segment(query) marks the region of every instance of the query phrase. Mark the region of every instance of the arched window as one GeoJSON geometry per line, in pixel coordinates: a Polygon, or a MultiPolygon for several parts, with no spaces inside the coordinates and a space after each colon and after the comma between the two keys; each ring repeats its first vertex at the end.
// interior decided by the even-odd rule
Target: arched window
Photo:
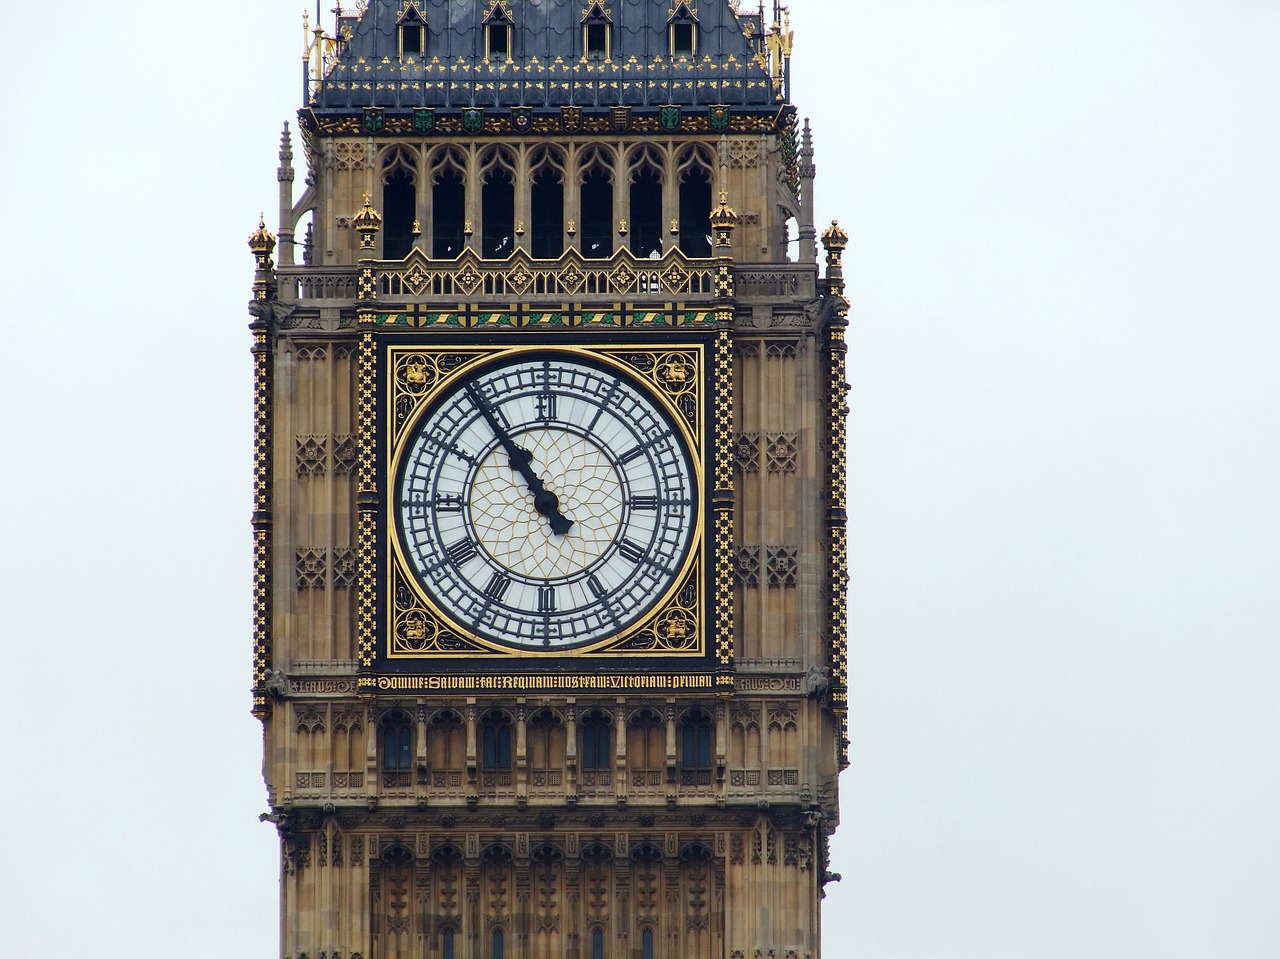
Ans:
{"type": "Polygon", "coordinates": [[[604,932],[601,927],[597,926],[592,928],[591,937],[591,959],[604,959],[604,932]]]}
{"type": "Polygon", "coordinates": [[[437,259],[454,259],[461,255],[464,243],[465,206],[464,161],[461,155],[450,149],[440,156],[432,169],[432,258],[437,259]]]}
{"type": "Polygon", "coordinates": [[[663,782],[665,725],[660,715],[654,710],[645,708],[637,711],[630,718],[628,726],[627,754],[632,782],[637,787],[659,787],[663,782]]]}
{"type": "Polygon", "coordinates": [[[490,959],[504,959],[504,933],[502,927],[495,927],[492,932],[492,945],[490,959]]]}
{"type": "Polygon", "coordinates": [[[547,148],[541,148],[533,156],[530,166],[532,177],[530,196],[531,206],[532,233],[531,254],[536,259],[557,259],[564,251],[564,175],[562,159],[547,148]]]}
{"type": "Polygon", "coordinates": [[[592,710],[584,715],[579,724],[581,747],[579,752],[581,768],[585,770],[599,770],[612,768],[613,759],[612,722],[607,714],[599,710],[592,710]]]}
{"type": "Polygon", "coordinates": [[[482,722],[482,763],[484,769],[492,771],[510,770],[512,766],[511,734],[512,732],[510,722],[507,717],[499,713],[490,713],[482,722]]]}
{"type": "Polygon", "coordinates": [[[527,752],[530,778],[530,785],[536,787],[560,786],[564,757],[564,744],[563,725],[560,718],[549,709],[542,709],[533,715],[528,724],[527,752]]]}
{"type": "Polygon", "coordinates": [[[445,926],[441,931],[441,951],[442,959],[455,959],[454,947],[455,930],[450,926],[445,926]]]}
{"type": "Polygon", "coordinates": [[[662,250],[662,216],[663,206],[662,163],[661,158],[653,149],[642,149],[634,158],[630,167],[630,190],[629,194],[630,224],[630,250],[638,258],[661,256],[662,250]]]}
{"type": "Polygon", "coordinates": [[[711,737],[712,725],[710,717],[703,711],[695,709],[690,711],[683,716],[681,722],[681,766],[687,770],[709,770],[711,765],[711,737]]]}
{"type": "Polygon", "coordinates": [[[460,717],[452,710],[443,710],[431,720],[428,742],[428,753],[431,770],[431,784],[436,788],[460,787],[464,752],[465,731],[460,717]]]}
{"type": "Polygon", "coordinates": [[[601,151],[593,150],[583,156],[580,192],[581,228],[581,249],[583,257],[593,259],[604,259],[612,256],[614,231],[613,175],[612,170],[601,151]]]}
{"type": "Polygon", "coordinates": [[[383,258],[390,260],[403,259],[411,250],[415,236],[417,193],[412,161],[404,151],[398,150],[388,156],[383,169],[383,258]]]}
{"type": "Polygon", "coordinates": [[[684,152],[679,168],[679,248],[686,256],[703,258],[712,256],[712,233],[710,223],[712,204],[712,163],[710,157],[700,149],[694,148],[684,152]]]}
{"type": "Polygon", "coordinates": [[[413,725],[409,717],[402,711],[396,710],[387,715],[381,722],[382,766],[384,773],[392,774],[403,772],[405,776],[388,775],[388,785],[408,784],[400,782],[401,778],[407,779],[407,774],[412,765],[413,747],[413,725]]]}
{"type": "Polygon", "coordinates": [[[654,959],[654,932],[652,927],[647,926],[642,930],[641,945],[641,959],[654,959]]]}
{"type": "Polygon", "coordinates": [[[482,164],[482,180],[481,199],[482,233],[481,256],[486,259],[505,259],[514,252],[515,210],[514,174],[515,167],[513,158],[504,150],[495,150],[490,153],[482,164]]]}

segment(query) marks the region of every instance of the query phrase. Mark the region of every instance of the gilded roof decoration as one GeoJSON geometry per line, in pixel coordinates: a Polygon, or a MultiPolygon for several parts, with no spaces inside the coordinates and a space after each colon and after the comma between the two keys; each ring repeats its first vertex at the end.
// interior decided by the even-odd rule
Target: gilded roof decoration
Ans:
{"type": "Polygon", "coordinates": [[[499,0],[466,4],[440,0],[418,0],[412,5],[426,23],[423,54],[401,58],[397,25],[407,11],[403,0],[371,0],[359,17],[343,17],[351,34],[324,57],[324,67],[312,84],[308,106],[317,114],[348,112],[373,105],[391,109],[484,107],[500,109],[516,106],[556,109],[567,104],[591,109],[623,104],[635,107],[729,105],[739,109],[775,109],[783,102],[755,43],[748,35],[755,23],[735,13],[727,0],[705,0],[696,8],[682,0],[672,5],[665,0],[639,0],[608,4],[578,0],[499,0]],[[612,24],[609,60],[593,62],[586,57],[581,26],[584,8],[590,13],[601,8],[612,24]],[[683,16],[687,10],[697,22],[696,58],[673,57],[668,26],[672,16],[683,16]],[[490,22],[513,23],[510,59],[485,61],[485,25],[490,22]]]}

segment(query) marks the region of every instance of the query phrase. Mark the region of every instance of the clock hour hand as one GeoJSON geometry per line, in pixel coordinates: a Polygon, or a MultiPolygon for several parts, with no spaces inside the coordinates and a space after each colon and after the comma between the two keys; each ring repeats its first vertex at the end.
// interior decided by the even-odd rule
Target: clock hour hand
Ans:
{"type": "Polygon", "coordinates": [[[480,411],[508,456],[509,464],[524,480],[528,489],[534,495],[534,507],[538,513],[546,517],[553,535],[566,535],[575,523],[560,512],[558,497],[547,489],[532,467],[532,452],[517,446],[496,416],[490,405],[473,383],[467,382],[465,389],[472,401],[480,411]]]}

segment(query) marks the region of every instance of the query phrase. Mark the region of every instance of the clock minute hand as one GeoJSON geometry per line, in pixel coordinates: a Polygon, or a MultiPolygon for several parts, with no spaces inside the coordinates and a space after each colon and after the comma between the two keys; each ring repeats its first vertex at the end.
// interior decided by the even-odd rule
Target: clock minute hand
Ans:
{"type": "Polygon", "coordinates": [[[537,512],[546,517],[553,534],[566,535],[574,524],[559,511],[559,501],[557,496],[548,490],[531,465],[532,453],[515,444],[494,413],[489,403],[472,383],[468,382],[465,386],[466,391],[489,425],[508,457],[510,467],[521,475],[534,498],[534,506],[537,512]]]}

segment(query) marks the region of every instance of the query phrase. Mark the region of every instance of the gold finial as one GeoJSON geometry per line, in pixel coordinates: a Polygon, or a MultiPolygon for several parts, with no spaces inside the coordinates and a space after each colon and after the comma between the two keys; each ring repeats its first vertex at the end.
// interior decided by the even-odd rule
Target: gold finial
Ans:
{"type": "Polygon", "coordinates": [[[249,248],[256,256],[269,258],[275,247],[276,240],[273,234],[266,228],[264,217],[261,213],[257,230],[250,234],[248,241],[249,248]]]}
{"type": "Polygon", "coordinates": [[[619,221],[618,231],[619,235],[625,236],[628,232],[627,220],[622,217],[619,221]]]}
{"type": "Polygon", "coordinates": [[[834,253],[838,259],[840,254],[846,248],[848,240],[848,233],[840,227],[837,220],[832,220],[831,225],[822,233],[821,238],[823,245],[828,251],[828,256],[834,253]]]}
{"type": "Polygon", "coordinates": [[[363,207],[354,219],[353,224],[358,231],[362,232],[379,230],[383,219],[371,205],[371,194],[368,190],[363,193],[363,207]]]}
{"type": "Polygon", "coordinates": [[[711,213],[710,224],[717,233],[724,232],[725,236],[720,245],[728,245],[728,232],[733,230],[739,218],[735,211],[728,204],[728,195],[726,190],[720,190],[719,206],[711,213]]]}
{"type": "Polygon", "coordinates": [[[414,219],[412,227],[411,232],[413,236],[420,236],[422,232],[421,227],[420,220],[414,219]]]}

